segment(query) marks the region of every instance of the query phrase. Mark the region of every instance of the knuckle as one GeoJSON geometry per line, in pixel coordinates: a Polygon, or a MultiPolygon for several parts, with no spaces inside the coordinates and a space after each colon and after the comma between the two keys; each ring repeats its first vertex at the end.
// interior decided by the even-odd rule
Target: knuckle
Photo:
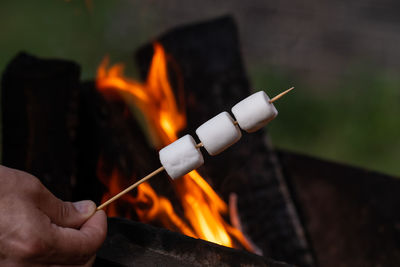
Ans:
{"type": "Polygon", "coordinates": [[[25,177],[27,178],[25,182],[23,184],[23,189],[22,189],[26,194],[27,196],[32,198],[37,201],[41,200],[41,198],[46,194],[44,194],[47,190],[40,180],[37,178],[33,176],[29,176],[31,177],[25,177]]]}
{"type": "Polygon", "coordinates": [[[27,175],[21,178],[20,182],[21,190],[29,196],[39,196],[43,190],[44,187],[38,178],[35,177],[28,174],[25,174],[27,175]]]}
{"type": "Polygon", "coordinates": [[[29,180],[29,183],[27,185],[32,192],[38,192],[42,190],[43,188],[43,186],[39,179],[33,176],[31,176],[29,180]]]}

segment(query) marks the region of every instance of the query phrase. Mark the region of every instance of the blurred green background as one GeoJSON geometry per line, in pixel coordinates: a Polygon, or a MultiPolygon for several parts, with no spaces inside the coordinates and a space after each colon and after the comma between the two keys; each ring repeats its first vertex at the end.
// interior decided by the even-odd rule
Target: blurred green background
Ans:
{"type": "Polygon", "coordinates": [[[136,1],[132,0],[106,1],[87,0],[21,1],[2,0],[0,4],[1,31],[0,69],[1,73],[7,64],[19,51],[23,50],[38,56],[73,60],[81,64],[83,79],[92,79],[95,75],[96,67],[107,53],[113,62],[125,62],[128,66],[128,75],[138,77],[132,58],[132,51],[173,26],[207,19],[226,14],[232,14],[238,22],[243,51],[243,56],[250,78],[255,89],[265,89],[271,96],[294,85],[297,89],[277,105],[281,115],[269,127],[273,143],[278,147],[400,176],[400,167],[397,161],[400,157],[400,79],[398,74],[400,69],[400,34],[399,5],[395,1],[387,0],[383,2],[378,0],[341,2],[332,0],[324,3],[299,1],[247,1],[233,0],[220,2],[208,0],[203,1],[151,0],[136,1]]]}

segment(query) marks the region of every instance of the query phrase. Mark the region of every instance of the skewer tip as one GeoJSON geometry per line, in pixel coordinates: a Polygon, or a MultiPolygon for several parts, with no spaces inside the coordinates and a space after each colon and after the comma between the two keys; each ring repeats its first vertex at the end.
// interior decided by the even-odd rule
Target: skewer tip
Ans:
{"type": "Polygon", "coordinates": [[[269,100],[269,103],[272,103],[279,99],[283,96],[285,95],[294,89],[296,87],[292,87],[288,89],[272,98],[272,99],[269,100]]]}

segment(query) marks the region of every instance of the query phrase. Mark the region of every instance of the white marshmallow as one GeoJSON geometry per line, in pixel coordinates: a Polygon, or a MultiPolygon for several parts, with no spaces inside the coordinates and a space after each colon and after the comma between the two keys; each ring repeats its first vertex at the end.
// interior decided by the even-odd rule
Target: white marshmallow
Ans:
{"type": "Polygon", "coordinates": [[[216,155],[223,151],[233,144],[237,142],[241,137],[241,132],[239,128],[235,125],[232,117],[226,112],[222,112],[216,116],[206,122],[196,129],[196,133],[202,143],[204,147],[210,155],[216,155]]]}
{"type": "Polygon", "coordinates": [[[256,131],[266,125],[275,118],[278,114],[277,110],[272,103],[268,103],[270,99],[264,91],[260,91],[255,93],[244,99],[238,103],[232,108],[232,112],[234,115],[241,129],[242,129],[250,133],[256,131]]]}
{"type": "Polygon", "coordinates": [[[159,156],[161,163],[170,177],[173,179],[176,179],[193,170],[199,167],[204,164],[203,156],[199,148],[196,148],[196,143],[192,136],[186,135],[165,147],[159,151],[159,156]]]}

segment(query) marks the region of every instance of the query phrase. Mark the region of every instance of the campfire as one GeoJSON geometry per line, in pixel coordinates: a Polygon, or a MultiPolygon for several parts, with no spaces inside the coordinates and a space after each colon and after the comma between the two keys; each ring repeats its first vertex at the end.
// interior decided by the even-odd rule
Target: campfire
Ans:
{"type": "MultiPolygon", "coordinates": [[[[125,76],[123,64],[110,64],[107,56],[100,64],[94,81],[84,82],[79,81],[79,67],[75,63],[58,60],[41,60],[26,54],[20,54],[11,62],[3,78],[3,98],[8,100],[3,107],[7,116],[3,119],[5,144],[3,148],[4,161],[8,166],[26,170],[39,177],[44,177],[43,183],[61,199],[92,199],[100,204],[160,166],[158,151],[187,133],[193,133],[197,127],[223,110],[228,110],[251,93],[239,50],[236,26],[229,16],[212,21],[173,30],[138,50],[136,57],[144,81],[134,80],[125,76]],[[9,104],[18,98],[23,102],[24,109],[9,104]],[[26,130],[12,127],[21,124],[26,130]],[[15,130],[26,135],[15,134],[15,130]],[[57,86],[61,80],[63,87],[57,86]]],[[[308,264],[307,244],[290,196],[282,189],[286,186],[280,176],[271,147],[265,141],[265,135],[261,130],[248,135],[244,134],[240,141],[217,157],[204,156],[205,165],[173,181],[163,172],[105,208],[109,217],[119,217],[141,222],[221,245],[292,262],[308,264]],[[304,248],[304,253],[295,252],[304,248]]],[[[234,253],[218,249],[215,255],[232,255],[225,260],[232,263],[238,256],[244,263],[269,262],[266,258],[258,258],[254,254],[234,253]]],[[[116,228],[122,231],[126,226],[122,221],[110,220],[110,241],[116,228]]],[[[103,259],[112,254],[113,248],[100,251],[103,259]]],[[[203,246],[192,239],[190,247],[203,246]]],[[[199,263],[205,259],[200,254],[194,257],[199,263]]],[[[196,251],[185,247],[185,251],[195,255],[196,251]]],[[[270,93],[279,94],[281,87],[270,93]]],[[[216,248],[207,246],[210,253],[216,248]]]]}
{"type": "MultiPolygon", "coordinates": [[[[244,132],[240,141],[214,158],[204,152],[204,165],[174,181],[163,171],[104,208],[110,218],[107,239],[97,256],[96,266],[129,266],[133,265],[190,266],[206,265],[288,266],[275,260],[301,266],[336,266],[340,265],[359,266],[389,265],[399,259],[398,250],[390,249],[396,245],[400,184],[393,178],[274,149],[265,130],[260,130],[250,134],[244,132]]],[[[2,153],[3,165],[27,171],[38,177],[57,197],[68,200],[92,199],[99,205],[148,174],[160,167],[159,150],[179,139],[222,111],[229,110],[237,103],[253,93],[242,62],[237,27],[230,16],[201,23],[179,27],[159,36],[136,51],[135,57],[142,79],[133,79],[124,74],[124,64],[111,64],[106,56],[99,65],[96,77],[88,81],[81,81],[79,64],[65,60],[41,59],[26,53],[20,53],[10,62],[3,74],[2,81],[3,142],[2,153]]],[[[276,96],[283,88],[269,88],[268,93],[276,96]]]]}
{"type": "MultiPolygon", "coordinates": [[[[166,198],[158,195],[148,183],[144,183],[138,186],[136,196],[124,195],[121,200],[127,204],[125,211],[118,211],[117,206],[121,204],[117,202],[112,203],[106,209],[109,216],[123,216],[129,213],[129,209],[134,208],[141,222],[149,222],[158,221],[165,227],[171,230],[176,231],[195,238],[199,238],[229,247],[243,247],[250,251],[254,251],[250,243],[241,232],[226,221],[228,213],[228,206],[195,169],[173,185],[183,208],[184,218],[180,217],[175,211],[170,201],[166,198]]],[[[161,44],[154,42],[154,52],[147,78],[145,83],[140,83],[126,78],[123,73],[123,64],[117,64],[108,68],[106,58],[99,68],[96,83],[97,89],[106,94],[106,90],[116,90],[122,94],[126,94],[127,103],[132,103],[139,108],[145,118],[148,127],[147,132],[152,138],[152,144],[158,150],[178,139],[178,133],[186,128],[186,116],[183,102],[179,105],[169,80],[169,76],[167,56],[161,44]]],[[[119,175],[118,170],[114,170],[109,178],[99,174],[108,190],[103,197],[103,202],[122,191],[125,177],[119,175]]]]}

